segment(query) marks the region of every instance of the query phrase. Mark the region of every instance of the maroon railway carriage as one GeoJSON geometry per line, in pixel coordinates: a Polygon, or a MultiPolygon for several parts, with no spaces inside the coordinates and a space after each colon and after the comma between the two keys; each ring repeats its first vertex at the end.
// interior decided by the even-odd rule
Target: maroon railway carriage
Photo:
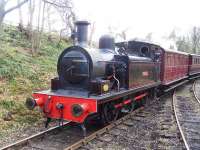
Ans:
{"type": "Polygon", "coordinates": [[[161,76],[160,76],[162,84],[163,85],[166,87],[167,87],[176,83],[187,78],[188,78],[188,68],[189,58],[189,54],[183,52],[167,50],[162,49],[161,60],[161,76]]]}
{"type": "Polygon", "coordinates": [[[190,54],[189,57],[189,75],[191,78],[195,78],[199,76],[200,72],[200,55],[192,54],[190,54]]]}

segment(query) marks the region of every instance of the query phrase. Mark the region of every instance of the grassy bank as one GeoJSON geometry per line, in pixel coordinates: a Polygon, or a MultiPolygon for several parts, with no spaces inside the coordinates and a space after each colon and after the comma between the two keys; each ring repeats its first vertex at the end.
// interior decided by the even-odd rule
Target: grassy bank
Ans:
{"type": "Polygon", "coordinates": [[[48,41],[47,35],[43,35],[42,38],[41,47],[37,55],[32,56],[30,52],[31,46],[30,42],[23,33],[19,32],[17,28],[12,26],[5,26],[0,37],[0,94],[0,138],[1,138],[12,131],[25,126],[36,124],[44,120],[39,110],[30,111],[25,108],[24,103],[26,97],[30,96],[33,90],[47,89],[50,83],[50,79],[56,75],[56,69],[57,59],[62,50],[70,44],[63,41],[58,46],[56,42],[48,41]]]}

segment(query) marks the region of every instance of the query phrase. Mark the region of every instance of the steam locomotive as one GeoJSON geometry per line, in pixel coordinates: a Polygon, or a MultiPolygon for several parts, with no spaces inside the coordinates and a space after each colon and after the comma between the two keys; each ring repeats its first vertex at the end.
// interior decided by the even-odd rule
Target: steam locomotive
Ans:
{"type": "Polygon", "coordinates": [[[87,35],[89,22],[85,21],[78,21],[75,23],[76,31],[74,35],[75,44],[65,49],[59,56],[57,66],[58,77],[51,80],[51,89],[44,91],[34,92],[32,98],[27,98],[26,104],[29,109],[33,109],[35,106],[39,106],[43,111],[47,118],[47,125],[51,118],[62,120],[66,120],[82,124],[89,118],[97,117],[104,123],[109,123],[118,118],[121,113],[127,113],[135,109],[137,106],[142,104],[146,101],[155,98],[159,92],[170,90],[188,81],[189,78],[194,78],[199,77],[200,69],[200,57],[197,55],[192,55],[181,52],[166,50],[156,44],[138,41],[128,41],[116,43],[113,37],[106,35],[102,36],[99,40],[99,47],[95,48],[89,47],[87,43],[87,35]]]}

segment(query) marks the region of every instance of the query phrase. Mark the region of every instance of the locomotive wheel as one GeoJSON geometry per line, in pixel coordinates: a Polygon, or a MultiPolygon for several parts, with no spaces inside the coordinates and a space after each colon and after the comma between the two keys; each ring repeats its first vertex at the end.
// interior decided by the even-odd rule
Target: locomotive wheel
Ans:
{"type": "Polygon", "coordinates": [[[141,106],[145,106],[145,105],[147,101],[147,97],[144,97],[141,101],[141,106]]]}
{"type": "Polygon", "coordinates": [[[114,103],[106,103],[105,105],[104,103],[103,112],[104,118],[102,119],[105,119],[105,123],[109,123],[108,124],[112,122],[113,121],[114,121],[118,118],[119,114],[119,109],[117,109],[114,107],[114,103]]]}
{"type": "Polygon", "coordinates": [[[135,101],[134,100],[131,104],[131,112],[138,107],[137,106],[137,105],[135,101]]]}
{"type": "Polygon", "coordinates": [[[145,104],[145,99],[144,97],[141,101],[140,99],[140,106],[144,106],[145,104]]]}
{"type": "Polygon", "coordinates": [[[128,109],[129,113],[132,112],[135,108],[136,110],[136,103],[137,102],[133,101],[128,105],[127,104],[126,109],[128,109]]]}

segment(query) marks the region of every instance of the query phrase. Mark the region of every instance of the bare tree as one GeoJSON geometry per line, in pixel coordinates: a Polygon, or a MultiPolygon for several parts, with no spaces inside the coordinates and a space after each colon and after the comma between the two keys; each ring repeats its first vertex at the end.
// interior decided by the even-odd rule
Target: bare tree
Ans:
{"type": "Polygon", "coordinates": [[[24,4],[30,0],[24,0],[18,3],[14,6],[10,8],[6,9],[6,6],[9,1],[12,1],[10,0],[0,0],[0,26],[1,26],[4,19],[7,14],[20,7],[24,4]]]}
{"type": "Polygon", "coordinates": [[[115,38],[117,38],[118,34],[117,36],[118,33],[116,33],[117,29],[117,27],[109,25],[108,28],[108,33],[111,35],[115,38]]]}
{"type": "Polygon", "coordinates": [[[69,33],[73,33],[72,32],[74,29],[74,23],[76,19],[75,13],[74,13],[73,9],[73,5],[71,1],[72,0],[57,0],[59,3],[60,5],[57,4],[56,6],[55,4],[55,7],[58,11],[62,20],[62,21],[64,24],[65,32],[69,33]],[[61,4],[63,5],[61,6],[60,6],[61,4]],[[59,6],[61,7],[58,7],[59,6]]]}
{"type": "Polygon", "coordinates": [[[32,47],[31,49],[31,53],[34,54],[35,52],[35,48],[36,50],[35,45],[35,43],[36,35],[33,29],[33,21],[35,9],[35,0],[30,0],[29,3],[29,19],[27,29],[28,33],[28,37],[31,42],[32,47]]]}
{"type": "MultiPolygon", "coordinates": [[[[18,8],[19,14],[19,26],[23,27],[23,20],[21,7],[18,8]]],[[[18,2],[18,6],[20,4],[21,0],[16,1],[18,2]]]]}
{"type": "Polygon", "coordinates": [[[124,40],[128,39],[127,38],[127,29],[123,30],[122,31],[118,33],[118,36],[124,40]]]}
{"type": "Polygon", "coordinates": [[[181,36],[177,38],[176,42],[176,46],[179,51],[182,51],[191,53],[191,46],[189,37],[185,36],[181,36]]]}
{"type": "Polygon", "coordinates": [[[63,8],[71,8],[71,6],[69,6],[69,2],[72,2],[69,0],[43,0],[44,2],[54,6],[56,7],[63,8]]]}
{"type": "Polygon", "coordinates": [[[40,28],[41,13],[42,2],[43,1],[39,0],[39,4],[37,8],[38,8],[37,24],[37,30],[36,30],[33,32],[34,36],[32,38],[32,49],[33,53],[37,53],[39,51],[40,45],[40,39],[41,39],[40,35],[41,37],[40,28]]]}
{"type": "Polygon", "coordinates": [[[41,10],[43,10],[42,14],[42,18],[41,29],[40,33],[42,33],[44,28],[45,17],[45,13],[46,3],[44,1],[43,5],[43,9],[41,10]]]}
{"type": "Polygon", "coordinates": [[[177,35],[176,34],[176,30],[174,28],[170,34],[169,33],[168,39],[175,41],[176,41],[177,35]]]}
{"type": "Polygon", "coordinates": [[[177,45],[178,50],[192,53],[196,54],[199,53],[200,45],[200,27],[196,27],[194,26],[191,31],[190,31],[188,35],[176,36],[175,31],[172,32],[170,37],[176,42],[176,47],[177,45]]]}
{"type": "MultiPolygon", "coordinates": [[[[64,35],[69,37],[72,32],[73,32],[74,28],[74,23],[76,19],[75,12],[74,14],[72,0],[43,0],[44,2],[48,4],[47,13],[48,24],[49,28],[49,32],[51,32],[51,27],[50,15],[50,8],[52,7],[56,9],[59,14],[64,25],[64,29],[63,27],[60,31],[60,39],[58,43],[59,44],[64,35]]],[[[47,38],[50,40],[52,39],[51,35],[47,38]]]]}
{"type": "Polygon", "coordinates": [[[198,49],[200,48],[200,28],[198,27],[193,27],[192,31],[191,32],[191,40],[193,53],[198,53],[198,49]]]}
{"type": "Polygon", "coordinates": [[[51,19],[50,18],[51,14],[50,9],[51,11],[51,5],[49,4],[47,4],[47,16],[48,30],[49,34],[51,34],[51,19]]]}
{"type": "Polygon", "coordinates": [[[33,0],[29,0],[29,8],[28,6],[29,12],[29,16],[27,28],[27,34],[26,34],[29,40],[32,40],[33,33],[32,29],[33,31],[33,20],[35,8],[35,1],[33,0]]]}
{"type": "Polygon", "coordinates": [[[39,51],[41,43],[42,35],[44,27],[45,17],[44,15],[45,13],[46,2],[44,2],[41,0],[39,0],[39,6],[38,10],[39,8],[38,15],[38,19],[37,17],[38,23],[37,28],[37,32],[35,32],[36,36],[34,37],[36,37],[35,42],[36,40],[35,45],[35,52],[37,53],[39,51]],[[42,15],[41,12],[41,8],[42,10],[42,15]],[[43,8],[42,6],[43,4],[43,8]]]}
{"type": "Polygon", "coordinates": [[[169,49],[174,50],[175,48],[175,46],[171,44],[170,43],[169,49]]]}
{"type": "Polygon", "coordinates": [[[74,13],[72,0],[42,0],[46,3],[47,3],[56,9],[60,15],[60,16],[62,20],[65,25],[66,29],[70,29],[68,30],[73,31],[74,27],[73,24],[74,26],[74,22],[76,19],[75,13],[74,13]]]}
{"type": "Polygon", "coordinates": [[[127,36],[128,28],[124,29],[120,30],[122,29],[118,29],[118,27],[114,26],[116,27],[112,26],[109,26],[108,28],[109,34],[110,34],[116,39],[120,38],[118,39],[122,40],[126,40],[127,38],[127,36]]]}

